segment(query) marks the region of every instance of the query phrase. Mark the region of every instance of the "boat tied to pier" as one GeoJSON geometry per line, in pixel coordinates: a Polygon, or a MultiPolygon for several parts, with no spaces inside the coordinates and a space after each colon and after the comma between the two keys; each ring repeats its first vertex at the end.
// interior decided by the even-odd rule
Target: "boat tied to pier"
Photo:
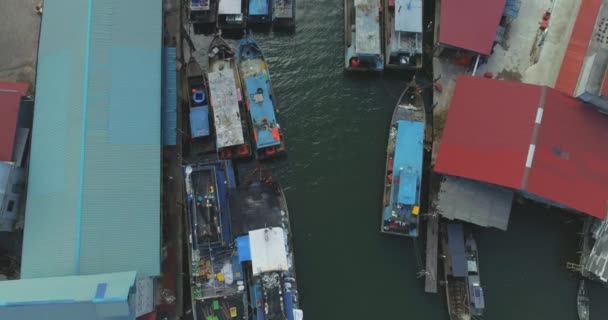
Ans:
{"type": "Polygon", "coordinates": [[[580,282],[578,290],[577,299],[577,308],[579,320],[589,320],[590,311],[589,300],[588,294],[586,289],[585,280],[580,279],[580,282]]]}
{"type": "Polygon", "coordinates": [[[381,233],[413,237],[417,237],[419,233],[420,198],[423,169],[423,162],[425,127],[425,113],[424,104],[419,88],[413,79],[401,94],[393,113],[390,125],[387,149],[386,168],[384,179],[384,186],[381,225],[381,233]]]}
{"type": "Polygon", "coordinates": [[[245,19],[247,7],[246,6],[246,1],[240,0],[217,0],[219,1],[217,17],[217,28],[224,31],[232,29],[244,29],[246,25],[246,19],[245,19]]]}
{"type": "Polygon", "coordinates": [[[442,250],[444,258],[443,261],[444,278],[443,280],[446,292],[448,313],[451,320],[471,320],[471,305],[469,298],[468,275],[465,246],[464,241],[464,231],[462,223],[448,223],[441,226],[441,236],[442,250]]]}
{"type": "Polygon", "coordinates": [[[384,15],[384,41],[385,55],[384,60],[387,68],[410,69],[418,69],[422,67],[423,59],[423,0],[383,0],[383,7],[388,8],[384,15]]]}
{"type": "Polygon", "coordinates": [[[277,112],[277,105],[273,95],[270,79],[270,75],[265,58],[260,48],[256,42],[250,35],[246,35],[240,42],[237,54],[237,61],[242,82],[244,87],[246,106],[250,116],[251,124],[253,135],[253,142],[256,158],[260,160],[278,156],[285,153],[285,146],[282,132],[276,116],[277,112]]]}
{"type": "Polygon", "coordinates": [[[295,28],[296,6],[296,0],[272,0],[273,10],[272,19],[273,23],[273,27],[278,28],[295,28]]]}
{"type": "Polygon", "coordinates": [[[199,29],[206,28],[215,27],[216,22],[217,18],[218,8],[218,0],[190,0],[189,2],[188,11],[190,23],[194,25],[196,34],[199,29]]]}
{"type": "Polygon", "coordinates": [[[209,47],[208,52],[209,71],[207,76],[209,83],[210,104],[213,111],[213,119],[215,128],[216,144],[216,150],[220,159],[228,159],[247,158],[251,156],[250,134],[248,127],[248,113],[244,103],[239,72],[236,64],[234,51],[230,46],[220,35],[216,34],[209,47]]]}
{"type": "Polygon", "coordinates": [[[194,57],[191,57],[186,67],[187,79],[190,97],[189,102],[189,116],[190,134],[191,138],[189,147],[192,154],[203,155],[215,151],[214,132],[209,120],[213,115],[212,110],[210,109],[208,100],[209,94],[206,79],[201,67],[194,57]]]}
{"type": "Polygon", "coordinates": [[[247,23],[250,25],[258,24],[256,25],[270,25],[272,22],[272,14],[271,10],[272,8],[270,4],[270,0],[249,0],[248,7],[248,16],[247,23]]]}
{"type": "Polygon", "coordinates": [[[481,286],[479,268],[478,252],[477,243],[470,232],[465,241],[465,250],[467,262],[467,270],[468,272],[467,279],[469,291],[470,311],[472,316],[476,317],[483,315],[483,311],[485,307],[485,302],[483,290],[481,286]]]}
{"type": "Polygon", "coordinates": [[[382,32],[381,23],[382,17],[379,0],[345,0],[344,4],[345,24],[345,69],[349,71],[382,71],[384,68],[384,60],[382,52],[381,36],[382,32]]]}

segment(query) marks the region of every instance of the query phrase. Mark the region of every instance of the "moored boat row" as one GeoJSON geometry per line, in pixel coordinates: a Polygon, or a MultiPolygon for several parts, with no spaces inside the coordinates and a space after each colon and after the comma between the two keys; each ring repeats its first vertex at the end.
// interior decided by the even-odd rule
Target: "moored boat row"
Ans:
{"type": "Polygon", "coordinates": [[[235,29],[244,29],[248,26],[272,26],[276,28],[285,28],[289,29],[295,27],[295,21],[296,5],[295,0],[277,0],[273,1],[269,0],[189,0],[188,12],[189,18],[189,22],[194,25],[195,33],[199,33],[205,31],[212,32],[217,28],[222,30],[235,29]]]}
{"type": "Polygon", "coordinates": [[[197,156],[202,156],[216,153],[220,159],[236,159],[254,157],[261,160],[275,157],[285,153],[285,145],[276,114],[276,103],[273,96],[267,64],[260,48],[251,36],[245,36],[239,44],[238,55],[220,35],[216,35],[208,48],[209,70],[205,75],[195,60],[191,59],[188,66],[189,73],[188,82],[191,93],[190,114],[191,153],[197,156]]]}

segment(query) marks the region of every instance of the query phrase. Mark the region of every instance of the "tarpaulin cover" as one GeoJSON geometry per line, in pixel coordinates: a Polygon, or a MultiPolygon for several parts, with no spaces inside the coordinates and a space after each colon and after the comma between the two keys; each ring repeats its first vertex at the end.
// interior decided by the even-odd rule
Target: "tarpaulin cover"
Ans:
{"type": "Polygon", "coordinates": [[[239,258],[239,262],[250,261],[251,261],[251,254],[250,247],[249,236],[241,236],[236,239],[237,243],[237,247],[239,258]]]}
{"type": "Polygon", "coordinates": [[[467,266],[465,250],[464,243],[464,233],[462,224],[458,223],[450,223],[447,225],[448,233],[448,243],[450,258],[451,256],[452,272],[453,276],[458,277],[463,277],[467,276],[467,266]]]}
{"type": "Polygon", "coordinates": [[[209,110],[208,106],[197,107],[191,108],[190,113],[190,117],[191,133],[193,138],[200,137],[204,137],[210,135],[209,122],[209,118],[208,116],[209,110]]]}

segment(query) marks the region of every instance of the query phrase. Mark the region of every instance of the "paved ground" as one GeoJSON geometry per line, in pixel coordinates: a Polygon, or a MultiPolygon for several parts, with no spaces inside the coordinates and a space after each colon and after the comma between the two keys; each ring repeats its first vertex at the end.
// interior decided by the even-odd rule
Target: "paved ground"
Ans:
{"type": "Polygon", "coordinates": [[[2,0],[0,3],[0,30],[2,30],[2,35],[0,41],[0,79],[5,80],[28,82],[33,85],[35,81],[35,71],[39,33],[41,17],[35,12],[35,7],[41,0],[2,0]]]}

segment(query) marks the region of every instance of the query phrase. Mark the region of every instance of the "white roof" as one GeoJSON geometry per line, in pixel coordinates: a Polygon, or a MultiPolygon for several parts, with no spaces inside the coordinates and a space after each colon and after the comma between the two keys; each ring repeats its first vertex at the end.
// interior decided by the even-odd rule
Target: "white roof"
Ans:
{"type": "Polygon", "coordinates": [[[220,0],[219,5],[218,14],[240,14],[241,12],[241,0],[220,0]]]}
{"type": "Polygon", "coordinates": [[[254,276],[265,272],[276,271],[287,271],[288,267],[286,247],[285,236],[284,230],[281,228],[266,228],[250,231],[249,232],[250,246],[253,274],[254,276]]]}
{"type": "Polygon", "coordinates": [[[243,131],[238,102],[238,91],[235,80],[233,71],[226,67],[224,70],[212,72],[208,74],[211,102],[213,109],[217,148],[221,148],[230,146],[239,145],[244,143],[243,131]]]}
{"type": "Polygon", "coordinates": [[[355,49],[358,54],[380,54],[381,52],[379,14],[379,0],[354,0],[356,13],[355,20],[355,36],[356,38],[355,49]]]}
{"type": "Polygon", "coordinates": [[[422,0],[396,0],[395,13],[395,31],[422,33],[422,9],[423,5],[422,0]]]}

